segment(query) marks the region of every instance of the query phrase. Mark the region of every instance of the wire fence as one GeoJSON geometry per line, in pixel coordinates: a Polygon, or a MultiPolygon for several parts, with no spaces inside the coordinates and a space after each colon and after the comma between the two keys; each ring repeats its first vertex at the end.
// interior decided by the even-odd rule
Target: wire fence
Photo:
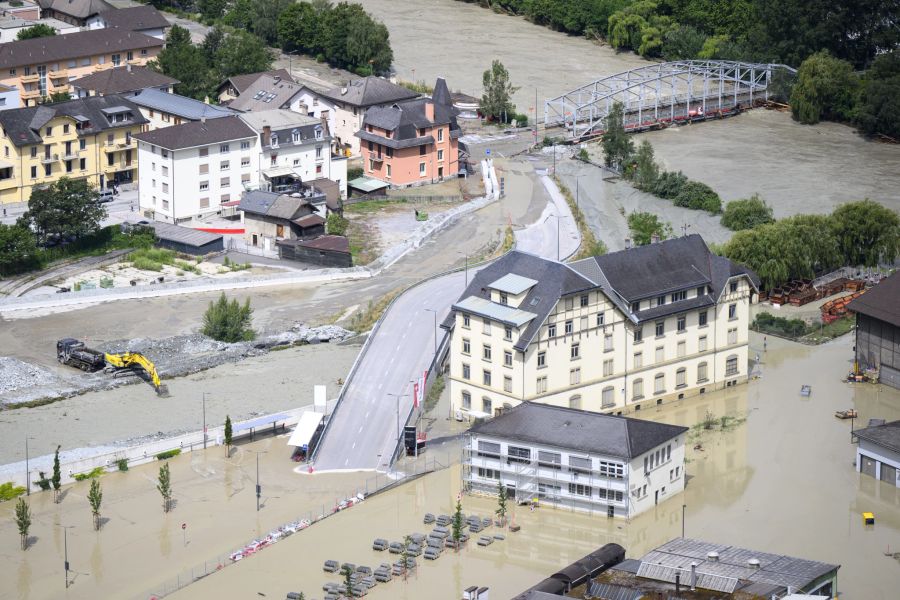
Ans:
{"type": "Polygon", "coordinates": [[[237,548],[231,553],[214,556],[183,570],[171,578],[162,582],[146,592],[133,597],[136,600],[154,600],[172,594],[189,585],[235,563],[248,558],[272,545],[345,510],[349,510],[374,494],[388,490],[427,474],[445,469],[451,464],[449,453],[445,459],[439,460],[435,457],[421,457],[406,464],[404,470],[385,474],[378,474],[365,480],[364,484],[348,492],[343,498],[336,497],[332,506],[323,504],[318,508],[309,510],[290,521],[269,531],[267,535],[251,540],[237,548]]]}

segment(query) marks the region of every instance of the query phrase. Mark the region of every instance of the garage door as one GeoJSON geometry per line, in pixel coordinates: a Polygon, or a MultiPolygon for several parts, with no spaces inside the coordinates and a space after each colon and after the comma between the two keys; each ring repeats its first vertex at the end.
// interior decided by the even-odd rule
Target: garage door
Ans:
{"type": "Polygon", "coordinates": [[[884,463],[881,463],[881,480],[889,483],[892,485],[896,485],[896,473],[897,471],[895,467],[888,465],[884,463]]]}
{"type": "Polygon", "coordinates": [[[876,462],[875,460],[864,455],[861,455],[861,472],[875,478],[876,468],[876,462]]]}

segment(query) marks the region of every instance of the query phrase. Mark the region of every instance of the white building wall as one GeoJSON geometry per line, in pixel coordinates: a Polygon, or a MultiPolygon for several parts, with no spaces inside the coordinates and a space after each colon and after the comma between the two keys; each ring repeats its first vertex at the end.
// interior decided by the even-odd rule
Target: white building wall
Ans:
{"type": "Polygon", "coordinates": [[[262,171],[278,167],[289,167],[300,176],[303,182],[309,183],[318,178],[327,178],[339,183],[342,197],[345,198],[347,193],[347,174],[346,159],[333,160],[331,154],[331,140],[328,136],[318,140],[305,140],[299,143],[279,139],[276,148],[270,145],[262,146],[261,136],[257,136],[254,143],[260,169],[255,175],[254,184],[260,189],[266,189],[267,183],[262,171]]]}
{"type": "Polygon", "coordinates": [[[0,110],[16,109],[20,107],[20,99],[18,87],[13,87],[7,90],[0,87],[0,110]]]}
{"type": "Polygon", "coordinates": [[[872,460],[876,461],[876,467],[875,478],[881,480],[882,476],[881,469],[883,463],[893,467],[897,470],[893,484],[900,487],[900,453],[895,452],[883,447],[875,445],[868,441],[860,439],[857,447],[856,466],[857,471],[861,471],[863,457],[867,457],[872,460]]]}

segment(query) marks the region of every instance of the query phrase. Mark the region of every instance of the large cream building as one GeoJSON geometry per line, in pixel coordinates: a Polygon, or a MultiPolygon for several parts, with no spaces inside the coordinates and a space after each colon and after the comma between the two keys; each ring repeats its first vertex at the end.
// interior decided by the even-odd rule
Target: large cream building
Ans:
{"type": "Polygon", "coordinates": [[[758,277],[745,268],[710,252],[700,236],[693,235],[564,264],[515,251],[479,271],[442,326],[450,331],[450,391],[453,411],[469,417],[488,417],[526,400],[585,410],[623,413],[747,381],[749,307],[758,291],[758,277]]]}

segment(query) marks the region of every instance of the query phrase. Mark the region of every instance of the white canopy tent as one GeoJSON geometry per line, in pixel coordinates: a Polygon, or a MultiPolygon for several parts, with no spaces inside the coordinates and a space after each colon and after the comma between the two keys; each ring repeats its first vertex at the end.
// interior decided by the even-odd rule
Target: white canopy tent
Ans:
{"type": "Polygon", "coordinates": [[[294,431],[291,435],[287,443],[288,446],[297,447],[308,446],[312,438],[325,416],[321,413],[310,411],[302,413],[294,431]]]}

